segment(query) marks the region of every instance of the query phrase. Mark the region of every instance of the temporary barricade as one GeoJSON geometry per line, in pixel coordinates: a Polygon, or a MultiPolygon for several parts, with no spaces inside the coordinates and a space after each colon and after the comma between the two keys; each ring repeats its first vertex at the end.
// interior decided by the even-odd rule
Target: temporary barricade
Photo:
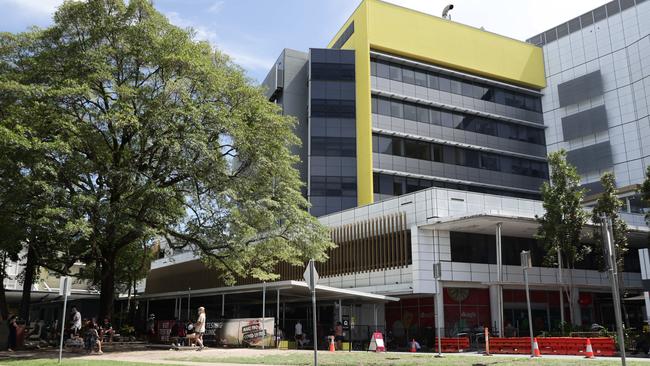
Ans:
{"type": "MultiPolygon", "coordinates": [[[[548,354],[567,355],[584,355],[587,343],[587,338],[571,337],[537,337],[538,343],[542,355],[548,354]]],[[[504,338],[490,337],[490,353],[513,354],[530,354],[530,337],[525,337],[504,338]]],[[[616,347],[613,339],[608,337],[590,338],[593,351],[596,356],[612,356],[616,354],[616,347]]]]}
{"type": "MultiPolygon", "coordinates": [[[[455,338],[451,338],[443,337],[441,340],[442,352],[462,352],[470,348],[470,343],[469,338],[465,337],[455,338]]],[[[438,349],[438,338],[435,338],[433,351],[438,349]]]]}

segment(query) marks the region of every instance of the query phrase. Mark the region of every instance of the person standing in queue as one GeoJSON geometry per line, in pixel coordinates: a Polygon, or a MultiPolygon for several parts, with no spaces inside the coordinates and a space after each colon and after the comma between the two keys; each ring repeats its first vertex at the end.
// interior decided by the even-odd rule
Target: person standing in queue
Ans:
{"type": "Polygon", "coordinates": [[[336,343],[336,349],[341,351],[342,347],[342,343],[344,340],[343,331],[343,327],[341,322],[336,322],[335,328],[334,331],[334,339],[336,343]]]}
{"type": "Polygon", "coordinates": [[[203,340],[203,336],[205,332],[206,320],[206,315],[204,307],[198,307],[198,318],[196,324],[195,323],[196,342],[199,348],[198,347],[197,351],[201,351],[204,347],[203,340]]]}

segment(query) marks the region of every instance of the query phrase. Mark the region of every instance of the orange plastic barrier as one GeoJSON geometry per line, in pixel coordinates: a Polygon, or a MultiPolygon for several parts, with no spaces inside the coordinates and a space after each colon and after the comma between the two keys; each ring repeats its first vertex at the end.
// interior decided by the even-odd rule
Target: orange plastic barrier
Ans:
{"type": "MultiPolygon", "coordinates": [[[[457,338],[450,338],[445,337],[441,338],[442,352],[462,352],[467,349],[469,349],[470,345],[469,338],[465,337],[457,338]]],[[[436,336],[434,343],[434,351],[437,351],[438,347],[438,339],[436,336]]]]}
{"type": "MultiPolygon", "coordinates": [[[[542,355],[548,354],[569,355],[584,355],[586,348],[587,338],[570,337],[540,337],[537,338],[540,351],[542,355]]],[[[491,353],[516,354],[530,354],[530,337],[524,337],[504,338],[490,337],[490,349],[491,353]]],[[[590,338],[593,351],[596,356],[612,356],[616,354],[616,347],[613,339],[608,337],[590,338]]]]}

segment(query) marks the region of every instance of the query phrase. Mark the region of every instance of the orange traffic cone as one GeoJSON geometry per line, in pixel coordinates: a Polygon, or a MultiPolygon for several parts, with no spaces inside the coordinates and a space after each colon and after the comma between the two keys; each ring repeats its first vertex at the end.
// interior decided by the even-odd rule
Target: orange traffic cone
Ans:
{"type": "Polygon", "coordinates": [[[329,352],[335,352],[335,348],[334,339],[333,337],[330,337],[329,352]]]}
{"type": "Polygon", "coordinates": [[[590,358],[588,359],[594,358],[594,354],[592,346],[589,338],[587,338],[587,341],[585,354],[585,358],[590,358]]]}
{"type": "Polygon", "coordinates": [[[413,339],[411,343],[410,352],[415,353],[417,352],[415,339],[413,339]]]}
{"type": "Polygon", "coordinates": [[[541,352],[540,352],[536,336],[534,339],[533,347],[533,351],[534,353],[533,357],[541,357],[541,352]]]}

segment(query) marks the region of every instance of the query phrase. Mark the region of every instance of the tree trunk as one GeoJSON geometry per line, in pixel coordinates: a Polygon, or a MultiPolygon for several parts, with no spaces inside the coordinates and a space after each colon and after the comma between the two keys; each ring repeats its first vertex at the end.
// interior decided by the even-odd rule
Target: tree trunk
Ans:
{"type": "Polygon", "coordinates": [[[24,271],[24,277],[22,295],[20,309],[20,316],[28,325],[30,318],[30,313],[31,295],[32,287],[34,280],[36,268],[36,254],[31,244],[28,247],[27,259],[24,271]]]}
{"type": "Polygon", "coordinates": [[[115,286],[115,256],[110,256],[101,264],[101,285],[100,302],[99,315],[98,319],[104,319],[105,317],[112,318],[114,308],[115,286]]]}
{"type": "Polygon", "coordinates": [[[7,320],[8,318],[8,306],[6,301],[6,297],[4,285],[4,271],[3,269],[0,273],[0,280],[2,284],[0,291],[0,315],[1,319],[0,320],[7,320]]]}

